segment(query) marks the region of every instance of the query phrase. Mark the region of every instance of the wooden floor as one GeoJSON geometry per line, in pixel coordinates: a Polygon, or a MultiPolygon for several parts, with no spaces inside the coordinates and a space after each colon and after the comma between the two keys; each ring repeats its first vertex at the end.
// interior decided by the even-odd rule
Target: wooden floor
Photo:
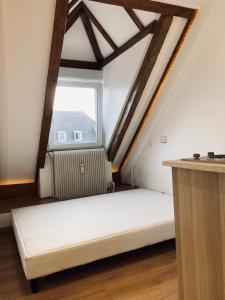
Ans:
{"type": "Polygon", "coordinates": [[[29,286],[24,276],[17,250],[16,244],[11,229],[0,230],[0,299],[5,300],[74,300],[135,300],[177,300],[177,277],[175,247],[173,241],[168,242],[111,258],[49,276],[40,280],[40,293],[32,295],[30,292],[29,286]]]}

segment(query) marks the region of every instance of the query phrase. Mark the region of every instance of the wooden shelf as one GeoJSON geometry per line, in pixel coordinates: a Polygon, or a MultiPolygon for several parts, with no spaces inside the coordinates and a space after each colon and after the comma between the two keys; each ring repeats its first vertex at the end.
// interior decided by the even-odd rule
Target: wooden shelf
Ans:
{"type": "MultiPolygon", "coordinates": [[[[0,200],[0,213],[8,213],[13,209],[19,208],[36,205],[44,204],[49,203],[56,202],[59,200],[53,198],[41,199],[37,197],[22,197],[18,198],[6,199],[0,200]]],[[[117,192],[135,189],[138,188],[137,186],[133,187],[131,185],[127,184],[117,184],[115,190],[117,192]]]]}
{"type": "Polygon", "coordinates": [[[13,209],[19,208],[36,205],[54,202],[58,201],[56,200],[51,198],[45,199],[41,199],[37,197],[29,197],[25,198],[19,198],[3,200],[0,200],[0,213],[8,213],[13,209]]]}

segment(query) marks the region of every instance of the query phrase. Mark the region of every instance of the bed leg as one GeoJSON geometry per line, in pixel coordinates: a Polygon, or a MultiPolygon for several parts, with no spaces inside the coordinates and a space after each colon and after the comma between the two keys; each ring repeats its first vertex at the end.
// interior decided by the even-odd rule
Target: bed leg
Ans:
{"type": "Polygon", "coordinates": [[[34,295],[34,293],[38,293],[39,289],[39,284],[38,279],[34,279],[30,280],[30,282],[31,291],[34,295]]]}

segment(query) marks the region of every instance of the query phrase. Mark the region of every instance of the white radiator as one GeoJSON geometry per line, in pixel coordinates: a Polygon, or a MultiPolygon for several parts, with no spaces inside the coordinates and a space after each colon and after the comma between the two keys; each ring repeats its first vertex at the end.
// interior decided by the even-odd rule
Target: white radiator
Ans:
{"type": "Polygon", "coordinates": [[[61,200],[71,199],[94,195],[106,193],[107,192],[106,165],[106,155],[104,149],[91,149],[89,150],[81,150],[61,151],[52,153],[53,176],[54,192],[54,196],[61,200]]]}

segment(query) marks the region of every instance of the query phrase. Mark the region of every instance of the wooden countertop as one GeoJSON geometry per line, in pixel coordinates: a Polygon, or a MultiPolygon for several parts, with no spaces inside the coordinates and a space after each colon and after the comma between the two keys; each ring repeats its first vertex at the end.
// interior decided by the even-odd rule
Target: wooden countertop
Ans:
{"type": "Polygon", "coordinates": [[[173,160],[169,161],[163,161],[163,166],[166,166],[176,168],[189,169],[203,171],[214,172],[221,173],[225,173],[225,164],[223,163],[213,163],[197,162],[193,162],[178,160],[173,160]]]}

